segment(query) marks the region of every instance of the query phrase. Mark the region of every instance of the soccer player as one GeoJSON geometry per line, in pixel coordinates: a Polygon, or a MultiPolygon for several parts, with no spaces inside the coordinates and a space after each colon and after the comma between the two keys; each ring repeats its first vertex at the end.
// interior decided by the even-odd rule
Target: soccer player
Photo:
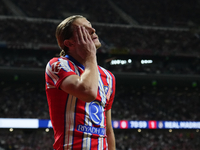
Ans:
{"type": "Polygon", "coordinates": [[[46,67],[45,79],[46,81],[46,92],[49,108],[50,118],[53,126],[55,142],[54,142],[53,146],[55,150],[115,150],[115,138],[111,121],[111,109],[115,93],[115,78],[111,72],[97,65],[96,53],[97,49],[101,46],[101,44],[95,31],[91,24],[85,17],[78,15],[74,16],[71,16],[62,21],[57,27],[56,32],[56,36],[58,44],[61,49],[60,57],[51,58],[46,67]]]}

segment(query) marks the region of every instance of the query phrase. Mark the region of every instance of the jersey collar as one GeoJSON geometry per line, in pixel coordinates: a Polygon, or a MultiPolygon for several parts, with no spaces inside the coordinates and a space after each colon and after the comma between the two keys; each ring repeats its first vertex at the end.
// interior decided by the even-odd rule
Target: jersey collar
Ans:
{"type": "Polygon", "coordinates": [[[76,60],[71,56],[69,55],[65,55],[66,59],[67,58],[71,61],[76,65],[80,67],[84,70],[85,70],[85,67],[76,60]]]}

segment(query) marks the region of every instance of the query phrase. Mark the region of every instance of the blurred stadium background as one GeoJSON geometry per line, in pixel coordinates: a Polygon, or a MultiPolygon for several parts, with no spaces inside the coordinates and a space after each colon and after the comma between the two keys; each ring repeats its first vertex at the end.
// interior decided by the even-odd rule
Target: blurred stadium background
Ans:
{"type": "Polygon", "coordinates": [[[162,0],[122,0],[76,0],[72,1],[60,0],[35,0],[31,1],[23,0],[0,0],[0,96],[0,150],[53,150],[52,145],[54,141],[52,128],[48,124],[49,117],[48,108],[45,92],[44,70],[49,59],[59,54],[59,50],[54,35],[57,24],[66,17],[73,14],[80,14],[86,16],[92,23],[103,45],[97,52],[98,60],[99,65],[103,66],[113,72],[116,77],[117,83],[117,87],[116,95],[112,110],[113,124],[115,131],[117,150],[200,150],[200,114],[199,110],[200,106],[199,92],[200,78],[200,0],[162,0]],[[39,121],[39,125],[35,127],[29,127],[30,123],[26,124],[27,119],[39,121]],[[22,124],[17,124],[16,119],[22,121],[22,124]]]}

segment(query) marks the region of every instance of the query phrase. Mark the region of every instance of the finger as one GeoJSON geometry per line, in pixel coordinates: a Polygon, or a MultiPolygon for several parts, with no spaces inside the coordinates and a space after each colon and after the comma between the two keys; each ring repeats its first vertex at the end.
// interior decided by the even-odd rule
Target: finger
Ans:
{"type": "Polygon", "coordinates": [[[82,28],[82,33],[84,41],[88,40],[87,39],[87,36],[86,31],[87,31],[85,27],[83,25],[82,27],[81,30],[82,28]]]}
{"type": "Polygon", "coordinates": [[[83,32],[83,27],[81,26],[79,26],[78,31],[78,36],[80,41],[84,42],[85,41],[83,35],[84,37],[83,32]]]}
{"type": "Polygon", "coordinates": [[[88,36],[87,31],[85,27],[82,28],[83,30],[82,29],[84,40],[88,40],[89,37],[88,36]]]}
{"type": "Polygon", "coordinates": [[[75,26],[74,24],[73,29],[74,41],[78,43],[80,43],[78,35],[78,26],[75,26]]]}
{"type": "Polygon", "coordinates": [[[89,34],[88,30],[85,30],[86,36],[89,41],[92,41],[91,35],[89,34]]]}

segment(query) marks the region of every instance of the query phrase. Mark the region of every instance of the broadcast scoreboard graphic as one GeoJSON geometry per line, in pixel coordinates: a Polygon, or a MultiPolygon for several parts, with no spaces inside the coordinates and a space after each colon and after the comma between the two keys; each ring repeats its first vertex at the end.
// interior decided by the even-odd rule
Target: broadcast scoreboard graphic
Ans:
{"type": "MultiPolygon", "coordinates": [[[[144,121],[139,121],[121,120],[115,120],[111,122],[114,129],[200,129],[200,121],[158,121],[154,120],[144,121]]],[[[27,128],[31,129],[44,128],[52,128],[52,125],[50,120],[36,119],[23,119],[5,118],[0,118],[0,128],[27,128]]]]}
{"type": "Polygon", "coordinates": [[[153,120],[147,121],[130,121],[123,120],[119,121],[114,121],[112,122],[113,126],[113,128],[120,129],[200,129],[200,121],[157,121],[153,120]]]}

